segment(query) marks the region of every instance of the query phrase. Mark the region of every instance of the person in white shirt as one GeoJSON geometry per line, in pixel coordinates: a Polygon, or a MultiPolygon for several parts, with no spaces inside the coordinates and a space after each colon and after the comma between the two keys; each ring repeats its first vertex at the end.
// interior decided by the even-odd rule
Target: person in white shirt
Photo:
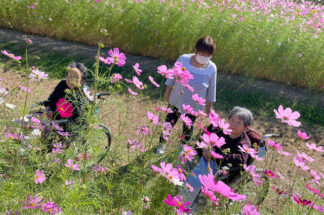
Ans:
{"type": "MultiPolygon", "coordinates": [[[[192,95],[197,94],[201,98],[206,100],[205,111],[208,115],[209,114],[213,105],[216,100],[216,89],[217,67],[211,60],[211,59],[216,47],[212,38],[208,36],[204,36],[197,41],[195,47],[195,52],[192,54],[187,54],[181,55],[176,62],[181,62],[182,66],[186,68],[194,78],[189,80],[188,85],[194,89],[193,92],[179,82],[176,82],[176,78],[172,79],[167,79],[165,83],[166,85],[166,90],[164,96],[173,112],[167,115],[165,122],[170,122],[173,128],[181,115],[182,114],[191,119],[193,124],[196,118],[194,115],[188,113],[184,110],[183,105],[190,105],[194,112],[198,112],[203,110],[204,106],[193,100],[192,95]]],[[[183,144],[190,140],[193,132],[193,126],[188,127],[184,122],[182,136],[184,137],[179,147],[180,151],[182,150],[183,144]]],[[[159,144],[155,151],[157,153],[164,154],[165,148],[165,141],[161,133],[159,144]]]]}

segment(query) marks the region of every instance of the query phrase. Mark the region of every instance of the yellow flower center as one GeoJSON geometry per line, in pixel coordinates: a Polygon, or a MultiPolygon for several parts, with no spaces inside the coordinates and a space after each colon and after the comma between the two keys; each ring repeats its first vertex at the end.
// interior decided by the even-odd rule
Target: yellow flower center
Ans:
{"type": "Polygon", "coordinates": [[[60,106],[59,110],[63,111],[65,110],[61,107],[60,106]]]}
{"type": "Polygon", "coordinates": [[[31,203],[30,206],[35,206],[35,204],[33,203],[31,203]]]}
{"type": "Polygon", "coordinates": [[[54,210],[51,208],[48,210],[51,212],[54,210]]]}
{"type": "Polygon", "coordinates": [[[185,71],[186,69],[186,67],[182,67],[182,71],[185,71]]]}
{"type": "Polygon", "coordinates": [[[13,54],[9,54],[9,57],[14,57],[14,55],[13,54]]]}
{"type": "Polygon", "coordinates": [[[179,169],[179,173],[182,173],[182,169],[179,169]]]}
{"type": "Polygon", "coordinates": [[[39,179],[39,176],[37,174],[36,179],[39,179]]]}
{"type": "Polygon", "coordinates": [[[191,153],[191,150],[188,150],[189,153],[191,153]]]}
{"type": "Polygon", "coordinates": [[[172,181],[173,177],[174,176],[169,176],[169,180],[170,178],[172,181]]]}
{"type": "Polygon", "coordinates": [[[179,201],[177,202],[179,206],[181,206],[181,202],[179,201]]]}

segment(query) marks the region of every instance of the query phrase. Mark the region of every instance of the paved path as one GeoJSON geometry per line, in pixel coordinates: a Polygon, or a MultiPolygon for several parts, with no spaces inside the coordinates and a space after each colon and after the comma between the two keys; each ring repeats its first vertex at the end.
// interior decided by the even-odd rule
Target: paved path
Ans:
{"type": "MultiPolygon", "coordinates": [[[[253,79],[240,75],[233,75],[226,73],[218,72],[217,89],[219,90],[234,89],[242,93],[255,92],[260,92],[267,95],[275,96],[279,98],[286,99],[293,102],[304,103],[308,104],[312,103],[324,108],[324,93],[317,93],[308,89],[304,89],[287,85],[269,81],[253,79]]],[[[38,54],[42,52],[56,52],[74,57],[91,58],[96,55],[97,49],[96,47],[72,42],[63,41],[51,38],[37,36],[0,28],[0,43],[6,42],[15,45],[20,45],[24,46],[25,44],[24,38],[28,38],[32,40],[34,44],[29,48],[31,54],[38,54]]],[[[156,71],[157,66],[162,64],[161,59],[138,56],[126,53],[127,59],[126,66],[132,66],[138,61],[143,69],[151,71],[156,71]]],[[[106,49],[102,50],[106,52],[106,49]]]]}

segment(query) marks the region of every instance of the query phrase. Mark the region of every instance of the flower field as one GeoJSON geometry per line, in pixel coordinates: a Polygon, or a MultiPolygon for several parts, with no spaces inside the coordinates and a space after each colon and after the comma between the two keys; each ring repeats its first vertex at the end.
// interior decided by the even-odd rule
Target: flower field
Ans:
{"type": "MultiPolygon", "coordinates": [[[[108,101],[87,103],[88,111],[82,117],[87,126],[83,129],[77,125],[73,125],[67,130],[54,122],[50,122],[42,115],[27,117],[28,107],[41,98],[47,99],[44,93],[55,86],[48,78],[47,74],[34,67],[28,67],[28,46],[32,45],[32,41],[26,40],[26,56],[19,56],[7,50],[2,50],[2,55],[17,64],[21,75],[1,73],[0,91],[1,105],[1,129],[3,133],[0,139],[0,209],[3,214],[172,214],[193,214],[187,207],[190,203],[182,196],[183,189],[192,189],[185,181],[190,172],[187,161],[195,162],[196,154],[193,150],[194,145],[214,145],[218,147],[225,143],[216,134],[202,135],[203,142],[197,143],[200,131],[210,124],[215,124],[230,133],[226,117],[228,113],[217,113],[213,110],[209,115],[191,112],[199,117],[195,122],[196,132],[192,142],[184,146],[182,154],[178,154],[178,145],[181,138],[179,126],[171,131],[164,121],[166,113],[170,111],[162,101],[152,101],[143,93],[149,89],[162,89],[152,76],[144,76],[140,63],[134,64],[130,79],[112,71],[113,67],[123,67],[128,57],[117,48],[112,49],[107,53],[101,53],[99,47],[94,70],[90,71],[95,80],[92,89],[92,96],[99,90],[98,86],[104,86],[112,92],[108,101]],[[101,121],[110,126],[113,137],[111,148],[102,161],[97,162],[96,157],[103,149],[106,140],[97,130],[101,121]],[[167,154],[163,156],[153,153],[161,130],[168,142],[167,154]],[[51,151],[47,151],[47,139],[42,135],[49,131],[56,134],[51,151]],[[102,108],[98,116],[96,108],[102,108]],[[26,65],[22,64],[22,59],[26,59],[26,65]],[[119,91],[120,87],[128,90],[119,91]]],[[[266,143],[268,150],[264,158],[259,157],[258,151],[246,145],[241,150],[255,158],[253,165],[241,167],[246,170],[246,180],[243,186],[228,185],[219,180],[212,174],[198,176],[203,185],[202,194],[205,198],[206,206],[200,208],[196,214],[290,214],[320,214],[324,212],[322,159],[323,151],[323,131],[303,127],[300,121],[302,117],[299,112],[278,104],[278,108],[273,111],[273,118],[279,121],[265,123],[261,120],[254,126],[263,133],[279,133],[283,137],[268,139],[266,143]],[[264,201],[257,203],[258,195],[266,195],[264,201]],[[261,173],[258,168],[264,169],[261,173]]],[[[187,73],[182,73],[181,64],[171,68],[162,65],[157,68],[157,75],[168,77],[176,76],[183,85],[187,86],[187,73]]],[[[66,102],[61,101],[57,103],[62,118],[70,118],[73,114],[66,102]]],[[[181,121],[190,124],[190,118],[181,117],[181,121]]]]}
{"type": "Polygon", "coordinates": [[[228,0],[177,0],[131,0],[127,1],[107,0],[85,0],[29,1],[1,0],[0,5],[0,26],[11,28],[26,32],[95,45],[100,42],[109,47],[118,47],[124,51],[145,56],[160,57],[175,60],[180,54],[192,52],[195,41],[203,35],[210,35],[216,42],[216,52],[213,58],[219,70],[237,74],[245,74],[252,77],[261,78],[323,91],[324,75],[323,33],[324,21],[324,6],[310,1],[297,2],[280,0],[266,1],[257,0],[249,1],[240,0],[236,1],[228,0]]]}

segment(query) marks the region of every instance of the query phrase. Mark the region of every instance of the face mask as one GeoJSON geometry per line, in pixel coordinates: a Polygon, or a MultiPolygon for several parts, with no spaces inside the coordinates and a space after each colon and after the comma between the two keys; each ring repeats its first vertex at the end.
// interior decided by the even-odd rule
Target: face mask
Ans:
{"type": "Polygon", "coordinates": [[[199,55],[199,53],[197,53],[196,58],[197,62],[201,64],[208,64],[211,58],[211,56],[209,57],[199,55]]]}

